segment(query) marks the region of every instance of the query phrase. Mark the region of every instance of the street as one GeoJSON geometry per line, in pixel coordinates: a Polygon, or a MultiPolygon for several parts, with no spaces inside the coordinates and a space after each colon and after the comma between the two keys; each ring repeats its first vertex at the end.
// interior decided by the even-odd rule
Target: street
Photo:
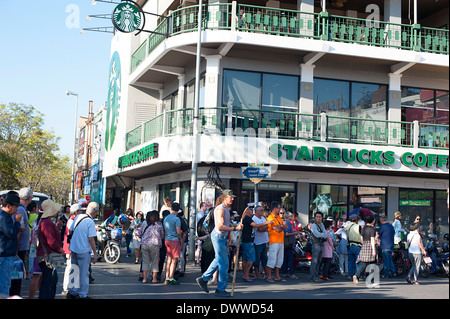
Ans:
{"type": "MultiPolygon", "coordinates": [[[[268,283],[263,280],[255,280],[249,283],[242,280],[242,271],[237,272],[234,297],[226,299],[234,302],[241,300],[247,300],[257,301],[275,299],[279,300],[294,299],[381,299],[391,300],[396,299],[449,299],[449,279],[442,275],[432,275],[428,278],[419,278],[420,286],[408,285],[403,278],[387,279],[380,279],[379,288],[367,288],[365,282],[361,281],[358,286],[345,278],[336,274],[331,282],[312,283],[309,279],[309,272],[296,272],[297,280],[287,278],[285,283],[268,283]]],[[[134,263],[134,256],[126,258],[124,247],[119,263],[111,265],[101,261],[92,266],[92,274],[95,280],[90,286],[89,297],[96,299],[147,299],[158,300],[162,299],[197,300],[218,300],[214,295],[215,285],[209,285],[210,294],[205,294],[197,285],[194,279],[200,276],[200,267],[189,263],[186,268],[186,274],[183,278],[179,278],[180,285],[174,286],[167,286],[162,283],[153,284],[149,282],[144,284],[138,280],[139,265],[134,263]]],[[[58,274],[58,282],[56,299],[65,299],[65,295],[61,295],[64,269],[59,269],[58,274]]],[[[22,286],[22,293],[24,297],[28,296],[28,288],[29,280],[24,280],[22,286]]],[[[227,290],[231,292],[232,277],[230,276],[227,290]]]]}

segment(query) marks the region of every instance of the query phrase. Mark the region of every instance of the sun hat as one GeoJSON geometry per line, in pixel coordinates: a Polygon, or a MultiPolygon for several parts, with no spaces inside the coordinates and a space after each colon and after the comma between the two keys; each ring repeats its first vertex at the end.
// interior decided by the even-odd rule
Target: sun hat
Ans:
{"type": "Polygon", "coordinates": [[[398,216],[402,215],[400,211],[396,211],[395,214],[395,218],[400,217],[398,216]]]}
{"type": "Polygon", "coordinates": [[[63,205],[61,204],[56,203],[52,200],[50,199],[48,199],[44,201],[41,206],[43,211],[43,214],[41,218],[47,218],[56,215],[63,205]]]}

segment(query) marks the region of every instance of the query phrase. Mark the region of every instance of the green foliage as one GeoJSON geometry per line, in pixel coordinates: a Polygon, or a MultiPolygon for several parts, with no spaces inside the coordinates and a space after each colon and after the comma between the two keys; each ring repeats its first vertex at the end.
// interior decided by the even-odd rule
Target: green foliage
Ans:
{"type": "Polygon", "coordinates": [[[66,202],[69,194],[71,177],[70,161],[67,156],[62,157],[58,154],[59,150],[58,142],[60,138],[55,136],[54,132],[44,130],[44,116],[32,106],[22,104],[10,103],[6,104],[0,104],[0,189],[18,189],[22,187],[30,187],[35,191],[52,195],[54,199],[60,202],[66,202]]]}

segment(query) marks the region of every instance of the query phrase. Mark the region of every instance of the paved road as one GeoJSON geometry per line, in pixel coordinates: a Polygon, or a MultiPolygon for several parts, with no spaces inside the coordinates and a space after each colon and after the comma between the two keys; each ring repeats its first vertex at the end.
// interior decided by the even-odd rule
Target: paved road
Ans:
{"type": "MultiPolygon", "coordinates": [[[[431,275],[428,279],[420,278],[420,286],[410,285],[403,279],[381,279],[379,288],[367,288],[364,281],[357,286],[343,277],[337,276],[330,282],[314,283],[310,281],[308,273],[304,272],[297,272],[298,280],[289,279],[283,283],[268,283],[260,279],[249,283],[242,281],[242,272],[238,271],[235,289],[235,297],[231,300],[252,300],[315,299],[420,299],[449,299],[449,281],[447,277],[431,275]]],[[[210,284],[210,294],[206,294],[196,285],[195,278],[200,276],[200,267],[189,264],[187,268],[187,275],[179,280],[181,284],[177,286],[166,286],[162,283],[156,284],[138,282],[139,265],[134,264],[134,258],[125,258],[123,254],[118,264],[110,265],[102,261],[92,266],[95,281],[90,286],[89,297],[96,299],[150,299],[157,300],[161,299],[198,300],[217,300],[213,293],[216,286],[210,284]]],[[[66,299],[61,293],[62,289],[63,270],[60,270],[56,299],[66,299]]],[[[28,296],[28,280],[24,280],[22,291],[23,296],[28,296]]],[[[227,289],[231,291],[231,278],[227,289]]]]}

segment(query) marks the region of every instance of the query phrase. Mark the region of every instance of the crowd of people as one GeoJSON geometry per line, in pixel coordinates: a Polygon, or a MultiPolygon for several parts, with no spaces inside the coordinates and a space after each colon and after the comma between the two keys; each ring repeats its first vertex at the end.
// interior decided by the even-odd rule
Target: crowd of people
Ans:
{"type": "MultiPolygon", "coordinates": [[[[332,281],[331,267],[333,256],[338,255],[339,273],[357,284],[364,275],[366,267],[376,261],[377,247],[381,250],[384,266],[383,278],[396,275],[392,259],[394,248],[402,236],[407,236],[412,267],[407,279],[408,283],[418,284],[418,272],[422,256],[426,254],[418,228],[420,217],[411,225],[409,234],[402,226],[400,212],[396,212],[394,222],[390,223],[384,215],[378,217],[381,225],[376,231],[374,215],[369,215],[362,219],[356,215],[351,215],[349,221],[324,219],[323,213],[316,211],[313,220],[304,229],[298,220],[298,214],[287,212],[276,200],[268,207],[248,206],[241,216],[230,210],[236,196],[230,190],[224,190],[213,207],[208,209],[206,203],[201,203],[196,218],[197,227],[195,240],[196,244],[195,257],[196,265],[200,266],[202,275],[195,280],[204,292],[209,293],[208,284],[217,283],[215,296],[226,297],[232,295],[227,290],[230,273],[242,263],[242,281],[250,283],[255,280],[264,280],[268,283],[284,282],[288,279],[298,279],[294,272],[295,247],[298,241],[306,242],[306,231],[311,252],[310,277],[313,282],[332,281]]],[[[62,206],[49,199],[44,201],[39,208],[32,200],[33,191],[24,187],[18,193],[11,191],[2,198],[0,216],[0,296],[21,296],[21,278],[11,278],[11,269],[16,261],[22,261],[25,269],[23,278],[31,279],[28,298],[33,299],[38,291],[40,299],[55,299],[58,277],[56,269],[66,262],[63,284],[63,291],[69,299],[88,299],[89,285],[94,279],[91,274],[91,265],[97,262],[97,231],[102,227],[110,230],[121,229],[126,237],[122,241],[126,248],[126,257],[130,257],[134,250],[135,263],[140,264],[139,279],[143,283],[161,283],[164,268],[164,285],[178,285],[186,270],[186,248],[188,244],[188,223],[179,204],[166,198],[160,211],[137,212],[135,216],[131,208],[124,215],[118,210],[98,226],[94,222],[100,207],[94,202],[81,201],[70,206],[62,206]],[[78,282],[74,283],[74,267],[78,268],[78,282]]]]}

